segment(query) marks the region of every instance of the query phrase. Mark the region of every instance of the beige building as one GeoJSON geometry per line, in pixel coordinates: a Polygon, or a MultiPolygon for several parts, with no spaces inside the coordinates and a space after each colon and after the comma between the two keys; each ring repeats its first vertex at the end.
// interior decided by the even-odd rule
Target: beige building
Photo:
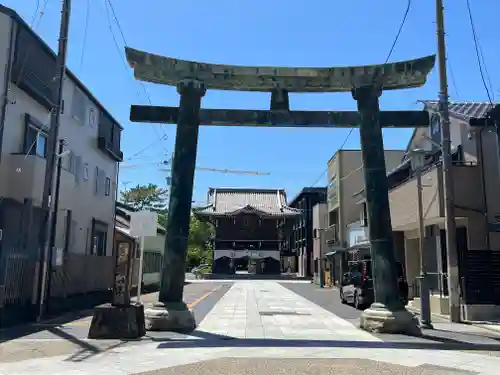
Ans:
{"type": "MultiPolygon", "coordinates": [[[[451,169],[455,199],[455,212],[457,227],[457,246],[461,284],[461,294],[463,318],[471,320],[484,320],[500,317],[500,269],[492,264],[500,264],[500,233],[490,232],[491,224],[500,221],[499,178],[499,152],[496,134],[485,129],[469,127],[470,117],[483,118],[493,106],[483,103],[450,103],[452,156],[453,164],[451,169]]],[[[434,312],[448,314],[447,281],[447,264],[443,180],[443,171],[440,158],[441,129],[437,101],[425,101],[424,105],[431,115],[431,127],[416,129],[408,144],[408,151],[418,148],[425,149],[428,153],[423,171],[422,184],[423,217],[425,228],[425,249],[432,295],[431,307],[434,312]]],[[[419,284],[417,278],[420,272],[420,261],[417,204],[417,189],[414,171],[408,156],[402,164],[388,175],[391,221],[395,236],[396,256],[405,259],[407,276],[410,287],[410,298],[415,296],[414,305],[419,306],[419,284]]]]}
{"type": "MultiPolygon", "coordinates": [[[[4,267],[0,271],[0,285],[8,285],[7,277],[13,252],[25,252],[31,261],[38,258],[37,237],[43,215],[40,211],[44,180],[51,112],[55,90],[53,80],[56,69],[55,54],[14,11],[0,5],[0,90],[3,90],[0,111],[0,229],[2,233],[0,244],[0,258],[4,267]]],[[[122,159],[120,148],[121,126],[71,71],[67,71],[64,78],[63,91],[63,103],[59,136],[66,143],[64,155],[61,159],[63,168],[61,176],[57,232],[55,245],[64,254],[110,257],[113,251],[113,235],[118,164],[122,159]]],[[[95,280],[91,288],[109,287],[110,278],[106,276],[101,285],[95,280]]],[[[113,261],[104,259],[96,264],[112,265],[113,261]]],[[[84,258],[79,257],[77,263],[84,267],[84,258]]],[[[33,270],[25,270],[32,280],[33,270]]],[[[100,265],[94,265],[90,268],[99,269],[100,265]]],[[[61,266],[62,258],[56,264],[61,266]]]]}
{"type": "MultiPolygon", "coordinates": [[[[329,229],[326,233],[326,240],[332,244],[336,244],[341,247],[346,247],[348,240],[348,225],[360,219],[360,214],[358,205],[360,198],[354,195],[364,189],[364,175],[362,165],[362,157],[361,150],[338,150],[328,163],[328,194],[327,198],[328,216],[328,223],[329,229]]],[[[386,150],[385,153],[386,166],[387,170],[391,170],[400,164],[405,153],[405,150],[386,150]]]]}

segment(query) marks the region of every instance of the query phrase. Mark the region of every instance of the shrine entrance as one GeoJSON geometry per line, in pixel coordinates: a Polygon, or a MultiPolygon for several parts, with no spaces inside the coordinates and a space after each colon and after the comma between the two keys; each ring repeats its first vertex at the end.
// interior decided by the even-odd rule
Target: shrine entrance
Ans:
{"type": "Polygon", "coordinates": [[[138,122],[177,124],[163,270],[158,304],[152,309],[146,311],[146,319],[149,329],[186,330],[195,327],[194,319],[183,301],[184,276],[199,126],[330,127],[359,127],[362,154],[373,269],[374,303],[361,317],[361,328],[371,331],[418,334],[420,330],[415,316],[407,311],[397,296],[397,270],[394,252],[382,134],[382,127],[411,128],[430,125],[428,113],[424,111],[379,111],[379,98],[383,90],[394,90],[423,86],[435,62],[435,56],[395,63],[354,67],[328,68],[256,67],[209,64],[175,59],[126,48],[127,59],[134,71],[135,78],[142,81],[176,86],[180,96],[179,107],[132,105],[130,121],[138,122]],[[201,101],[207,89],[266,92],[271,93],[270,110],[201,109],[201,101]],[[289,93],[313,93],[349,92],[357,102],[358,111],[291,111],[289,105],[289,93]]]}

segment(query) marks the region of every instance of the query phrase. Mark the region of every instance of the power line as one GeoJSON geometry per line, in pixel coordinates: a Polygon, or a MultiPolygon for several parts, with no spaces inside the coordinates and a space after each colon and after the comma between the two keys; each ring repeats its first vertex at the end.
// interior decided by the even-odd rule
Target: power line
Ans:
{"type": "Polygon", "coordinates": [[[144,148],[134,154],[129,158],[126,160],[137,159],[137,156],[144,152],[159,142],[167,138],[165,134],[163,137],[161,137],[157,140],[153,142],[144,148]]]}
{"type": "Polygon", "coordinates": [[[405,24],[408,16],[411,5],[411,0],[408,0],[406,9],[403,18],[401,22],[397,33],[390,50],[386,58],[385,63],[387,63],[390,58],[397,43],[400,35],[405,24]]]}
{"type": "MultiPolygon", "coordinates": [[[[404,13],[403,18],[398,29],[398,31],[392,44],[389,52],[385,60],[386,64],[389,60],[399,39],[400,35],[405,24],[411,7],[411,0],[408,0],[406,9],[404,13]]],[[[351,128],[349,132],[343,142],[341,146],[338,150],[342,150],[355,128],[351,128]]],[[[328,170],[328,166],[318,177],[312,185],[310,185],[314,187],[324,176],[328,170]]]]}
{"type": "Polygon", "coordinates": [[[487,67],[482,49],[481,44],[478,44],[480,56],[482,61],[482,66],[483,64],[484,68],[486,79],[488,83],[491,94],[494,99],[495,94],[494,93],[494,89],[492,83],[487,67]]]}
{"type": "Polygon", "coordinates": [[[82,50],[81,52],[79,69],[81,71],[82,69],[85,55],[87,38],[88,32],[88,28],[90,13],[90,0],[87,0],[86,9],[85,20],[84,33],[82,45],[82,50]]]}
{"type": "Polygon", "coordinates": [[[448,56],[447,61],[448,65],[448,69],[449,69],[452,82],[457,99],[459,99],[460,95],[459,96],[458,88],[456,83],[455,78],[452,67],[450,58],[448,56]]]}
{"type": "MultiPolygon", "coordinates": [[[[494,104],[491,96],[489,90],[485,77],[485,74],[483,70],[483,65],[481,61],[481,55],[479,43],[476,31],[469,0],[466,0],[466,2],[469,18],[470,23],[472,32],[476,55],[478,65],[482,82],[489,100],[490,104],[494,104]]],[[[486,65],[484,68],[486,69],[486,65]]]]}
{"type": "MultiPolygon", "coordinates": [[[[123,45],[128,46],[123,30],[117,16],[113,5],[111,0],[104,0],[105,10],[110,31],[114,43],[122,62],[126,72],[129,76],[129,68],[115,35],[112,27],[111,16],[112,15],[114,19],[122,39],[123,45]],[[111,10],[111,15],[109,13],[111,10]]],[[[163,136],[159,134],[156,126],[153,126],[153,129],[160,141],[169,138],[162,124],[160,124],[160,128],[163,132],[163,136]]],[[[148,101],[150,105],[153,105],[151,98],[144,84],[142,81],[138,81],[146,95],[148,101]]],[[[136,156],[141,153],[144,152],[158,142],[154,142],[153,144],[142,150],[138,153],[134,154],[136,156]]],[[[140,97],[139,93],[136,89],[136,92],[138,98],[140,97]]]]}
{"type": "MultiPolygon", "coordinates": [[[[355,128],[351,128],[348,133],[340,147],[337,150],[337,151],[342,150],[355,128]]],[[[327,172],[328,170],[328,166],[318,177],[311,186],[314,187],[324,176],[327,172]]]]}

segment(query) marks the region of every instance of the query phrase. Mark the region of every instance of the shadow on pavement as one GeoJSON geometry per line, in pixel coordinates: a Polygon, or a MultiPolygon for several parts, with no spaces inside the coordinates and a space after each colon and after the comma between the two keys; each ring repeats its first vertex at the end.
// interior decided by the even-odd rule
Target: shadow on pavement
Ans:
{"type": "Polygon", "coordinates": [[[79,319],[90,317],[92,314],[92,309],[88,309],[82,311],[64,314],[64,315],[48,319],[38,323],[34,323],[22,324],[2,329],[0,329],[0,343],[20,338],[48,330],[55,327],[66,324],[79,319]]]}
{"type": "Polygon", "coordinates": [[[80,350],[79,350],[66,359],[66,361],[79,362],[85,361],[95,355],[103,353],[107,351],[112,350],[125,344],[132,340],[125,341],[121,341],[104,348],[94,345],[87,341],[78,338],[56,327],[53,327],[48,329],[49,332],[80,347],[80,350]]]}
{"type": "Polygon", "coordinates": [[[492,351],[500,351],[500,344],[479,344],[467,343],[449,338],[435,337],[426,335],[419,337],[434,342],[423,342],[399,341],[395,342],[387,341],[321,340],[287,339],[268,339],[258,338],[254,339],[248,338],[244,339],[221,335],[217,335],[201,331],[196,331],[189,335],[199,338],[197,339],[190,338],[178,340],[156,338],[152,338],[152,341],[162,342],[158,345],[158,349],[179,348],[200,348],[223,347],[302,347],[361,348],[390,349],[411,349],[444,350],[492,351]]]}

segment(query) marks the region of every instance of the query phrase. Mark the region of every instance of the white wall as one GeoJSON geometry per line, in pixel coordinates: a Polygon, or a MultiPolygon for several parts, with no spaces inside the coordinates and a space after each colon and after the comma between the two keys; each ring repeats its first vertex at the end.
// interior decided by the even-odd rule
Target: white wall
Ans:
{"type": "Polygon", "coordinates": [[[251,252],[255,257],[262,258],[271,257],[276,260],[281,261],[280,255],[280,251],[262,250],[227,250],[221,249],[223,250],[214,250],[214,260],[222,257],[235,258],[241,258],[246,256],[250,256],[251,252]]]}

